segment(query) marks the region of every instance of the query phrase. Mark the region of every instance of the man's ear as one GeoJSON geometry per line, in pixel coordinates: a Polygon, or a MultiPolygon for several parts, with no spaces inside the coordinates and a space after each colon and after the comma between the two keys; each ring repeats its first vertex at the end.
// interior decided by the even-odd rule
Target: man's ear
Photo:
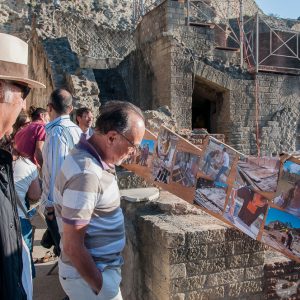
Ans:
{"type": "Polygon", "coordinates": [[[69,114],[73,111],[73,107],[72,104],[69,108],[68,106],[68,114],[69,114]]]}
{"type": "Polygon", "coordinates": [[[112,130],[113,131],[109,131],[107,134],[107,137],[110,144],[114,143],[115,139],[116,140],[118,133],[116,131],[112,130]]]}

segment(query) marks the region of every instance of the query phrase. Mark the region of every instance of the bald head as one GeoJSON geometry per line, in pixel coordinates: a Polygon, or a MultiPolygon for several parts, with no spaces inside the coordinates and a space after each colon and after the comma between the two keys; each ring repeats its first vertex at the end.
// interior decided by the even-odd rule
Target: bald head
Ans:
{"type": "Polygon", "coordinates": [[[57,89],[53,91],[50,96],[50,100],[49,104],[51,104],[52,108],[53,108],[57,115],[69,114],[72,110],[72,105],[73,99],[71,93],[65,89],[57,89]]]}
{"type": "Polygon", "coordinates": [[[100,133],[105,134],[111,131],[116,131],[123,134],[130,131],[135,130],[139,128],[144,127],[144,117],[142,111],[137,107],[130,102],[122,101],[108,101],[100,110],[100,115],[96,122],[96,128],[100,133]]]}

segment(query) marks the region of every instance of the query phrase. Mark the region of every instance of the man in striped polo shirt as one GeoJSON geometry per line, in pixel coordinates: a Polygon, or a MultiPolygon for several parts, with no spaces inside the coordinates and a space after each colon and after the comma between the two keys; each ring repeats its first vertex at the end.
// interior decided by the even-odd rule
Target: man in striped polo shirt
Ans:
{"type": "Polygon", "coordinates": [[[60,173],[56,181],[55,196],[55,210],[62,238],[61,242],[62,250],[59,262],[59,269],[60,281],[64,290],[71,300],[99,299],[104,300],[118,300],[122,299],[119,286],[121,279],[120,268],[123,262],[120,253],[123,249],[125,244],[124,219],[120,205],[120,196],[115,174],[114,165],[118,165],[130,155],[136,151],[143,138],[145,127],[143,114],[140,109],[128,102],[110,101],[103,107],[97,120],[94,134],[87,140],[83,134],[81,140],[70,153],[64,162],[60,173]]]}

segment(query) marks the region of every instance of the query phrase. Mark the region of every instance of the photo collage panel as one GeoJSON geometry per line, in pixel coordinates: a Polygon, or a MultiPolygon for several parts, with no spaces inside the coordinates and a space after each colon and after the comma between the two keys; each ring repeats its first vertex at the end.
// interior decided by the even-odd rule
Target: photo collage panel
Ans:
{"type": "Polygon", "coordinates": [[[213,138],[209,137],[207,144],[203,151],[200,162],[194,202],[195,203],[213,213],[222,214],[224,210],[228,189],[228,180],[232,167],[238,156],[238,153],[228,146],[213,138]]]}
{"type": "Polygon", "coordinates": [[[300,262],[300,161],[292,157],[286,161],[286,157],[256,157],[243,155],[229,146],[211,137],[207,137],[202,150],[162,125],[157,137],[147,130],[138,151],[122,165],[155,185],[168,191],[190,203],[193,204],[228,224],[232,225],[254,239],[261,241],[284,254],[290,258],[300,262]]]}

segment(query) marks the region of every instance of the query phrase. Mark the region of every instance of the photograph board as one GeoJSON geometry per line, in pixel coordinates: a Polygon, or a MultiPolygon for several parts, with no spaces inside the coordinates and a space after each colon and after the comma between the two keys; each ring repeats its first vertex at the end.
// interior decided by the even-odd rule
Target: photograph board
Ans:
{"type": "Polygon", "coordinates": [[[230,147],[211,137],[208,137],[203,150],[203,154],[201,157],[196,188],[194,201],[200,206],[216,214],[223,214],[228,193],[233,180],[232,175],[234,171],[233,167],[239,156],[239,153],[230,147]]]}
{"type": "Polygon", "coordinates": [[[177,196],[230,225],[240,230],[252,238],[262,242],[286,255],[290,258],[300,262],[300,214],[299,210],[300,196],[300,160],[289,157],[275,158],[245,156],[229,146],[211,137],[206,138],[202,150],[162,125],[157,137],[147,130],[137,153],[128,159],[122,166],[142,177],[147,181],[177,196]]]}

